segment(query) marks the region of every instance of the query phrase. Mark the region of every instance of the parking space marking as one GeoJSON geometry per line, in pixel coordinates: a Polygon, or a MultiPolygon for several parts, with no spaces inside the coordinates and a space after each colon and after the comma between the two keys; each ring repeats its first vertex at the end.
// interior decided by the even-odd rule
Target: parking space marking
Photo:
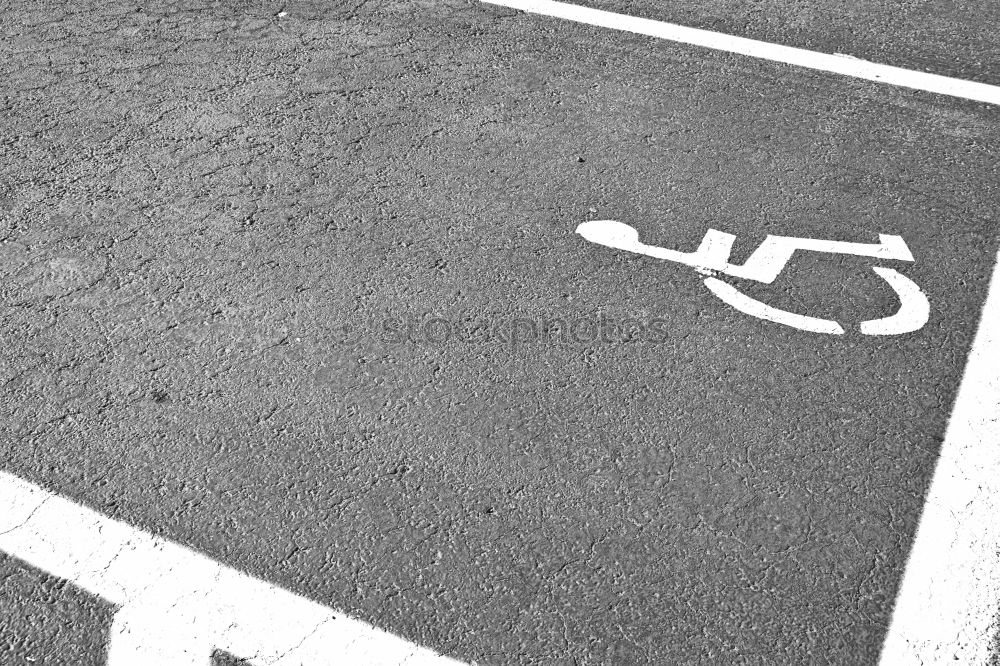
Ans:
{"type": "Polygon", "coordinates": [[[1000,105],[1000,87],[996,86],[876,63],[840,54],[829,54],[786,46],[648,19],[614,13],[551,0],[482,0],[482,2],[605,28],[620,30],[711,49],[740,54],[753,57],[883,83],[977,101],[1000,105]]]}
{"type": "Polygon", "coordinates": [[[748,315],[808,332],[838,335],[844,334],[844,330],[840,324],[835,321],[812,317],[774,308],[747,296],[732,286],[715,278],[707,278],[704,282],[710,291],[726,303],[741,312],[748,315]]]}
{"type": "Polygon", "coordinates": [[[989,662],[991,642],[997,631],[997,617],[1000,612],[1000,469],[1000,341],[1000,253],[998,255],[979,325],[968,359],[911,552],[881,656],[880,666],[915,666],[937,664],[985,665],[989,662]]]}
{"type": "MultiPolygon", "coordinates": [[[[694,252],[683,252],[641,243],[637,230],[627,224],[613,220],[594,220],[580,224],[575,231],[592,243],[673,262],[693,268],[706,277],[704,283],[713,294],[737,310],[751,316],[810,332],[839,335],[844,333],[843,327],[837,322],[780,310],[743,294],[734,287],[714,277],[718,273],[771,285],[797,251],[852,255],[899,261],[913,262],[914,258],[902,236],[880,234],[879,243],[859,243],[807,238],[768,235],[742,265],[729,264],[729,259],[736,236],[713,229],[707,230],[699,247],[694,252]]],[[[930,307],[926,294],[910,279],[890,268],[872,267],[876,274],[883,278],[896,293],[901,305],[893,315],[860,323],[860,332],[866,335],[898,335],[920,330],[929,319],[930,307]]]]}
{"type": "Polygon", "coordinates": [[[108,666],[208,666],[214,649],[223,650],[259,666],[362,664],[374,666],[460,666],[458,662],[222,564],[186,547],[152,535],[84,507],[5,472],[0,472],[0,550],[52,575],[67,581],[118,606],[108,638],[108,666]]]}

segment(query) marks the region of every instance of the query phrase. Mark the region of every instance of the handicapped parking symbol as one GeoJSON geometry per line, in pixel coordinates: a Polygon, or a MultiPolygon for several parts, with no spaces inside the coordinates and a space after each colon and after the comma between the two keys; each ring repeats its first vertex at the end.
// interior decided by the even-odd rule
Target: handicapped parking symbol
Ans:
{"type": "MultiPolygon", "coordinates": [[[[614,220],[600,220],[582,223],[575,230],[588,241],[613,248],[666,260],[688,266],[705,276],[704,282],[710,291],[726,303],[745,314],[811,332],[843,335],[844,328],[836,321],[803,315],[772,307],[744,294],[734,287],[714,276],[719,274],[771,284],[784,268],[797,250],[853,255],[880,259],[913,262],[914,258],[901,236],[880,234],[878,243],[860,243],[768,235],[742,265],[729,264],[729,259],[735,235],[708,229],[697,251],[683,252],[640,243],[637,230],[628,225],[614,220]]],[[[920,330],[929,318],[929,305],[926,295],[913,281],[891,268],[876,266],[872,269],[889,284],[899,298],[900,306],[896,312],[886,317],[860,322],[860,332],[867,335],[896,335],[920,330]]]]}

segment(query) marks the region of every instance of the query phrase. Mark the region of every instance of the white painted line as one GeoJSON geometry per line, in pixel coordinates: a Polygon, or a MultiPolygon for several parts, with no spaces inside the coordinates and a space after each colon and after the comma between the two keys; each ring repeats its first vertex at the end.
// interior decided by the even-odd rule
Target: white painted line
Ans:
{"type": "Polygon", "coordinates": [[[214,561],[190,549],[130,527],[9,474],[0,471],[0,550],[118,605],[109,638],[108,666],[209,666],[213,649],[221,649],[258,666],[280,666],[364,664],[368,666],[458,666],[458,662],[214,561]]]}
{"type": "Polygon", "coordinates": [[[985,666],[990,660],[990,646],[998,628],[996,620],[1000,611],[1000,421],[1000,258],[998,254],[977,334],[970,352],[914,542],[881,655],[880,666],[929,666],[938,665],[985,666]]]}
{"type": "Polygon", "coordinates": [[[922,328],[929,319],[930,307],[926,294],[915,283],[905,276],[892,269],[881,267],[873,267],[874,271],[889,283],[896,292],[901,304],[899,310],[891,316],[879,319],[865,321],[860,324],[860,329],[863,334],[870,335],[897,335],[916,331],[922,328]]]}
{"type": "Polygon", "coordinates": [[[900,261],[913,262],[914,258],[903,238],[896,235],[880,234],[880,243],[860,243],[807,238],[768,235],[741,266],[728,263],[735,235],[708,228],[698,249],[693,252],[682,252],[641,243],[636,229],[627,224],[613,220],[593,220],[578,225],[576,232],[592,243],[674,262],[701,270],[722,272],[729,276],[771,284],[784,269],[798,250],[832,254],[844,254],[900,261]]]}
{"type": "Polygon", "coordinates": [[[915,260],[901,236],[880,234],[880,242],[872,244],[792,237],[768,235],[741,266],[729,265],[725,271],[727,275],[769,284],[773,282],[789,262],[797,250],[834,254],[845,254],[859,256],[911,262],[915,260]]]}
{"type": "Polygon", "coordinates": [[[683,252],[645,244],[640,242],[637,230],[627,224],[613,220],[595,220],[582,223],[576,228],[576,232],[590,242],[612,248],[648,256],[677,263],[704,271],[722,271],[728,267],[728,261],[735,236],[712,229],[708,229],[698,249],[693,252],[683,252]]]}
{"type": "Polygon", "coordinates": [[[715,278],[710,277],[705,279],[705,285],[719,298],[737,310],[751,316],[810,332],[842,335],[845,331],[837,322],[794,313],[772,307],[746,296],[730,285],[715,278]]]}
{"type": "Polygon", "coordinates": [[[681,43],[763,59],[857,78],[993,104],[1000,104],[1000,87],[996,86],[880,64],[840,54],[827,54],[658,21],[614,13],[551,0],[482,0],[483,2],[600,27],[631,32],[681,43]]]}

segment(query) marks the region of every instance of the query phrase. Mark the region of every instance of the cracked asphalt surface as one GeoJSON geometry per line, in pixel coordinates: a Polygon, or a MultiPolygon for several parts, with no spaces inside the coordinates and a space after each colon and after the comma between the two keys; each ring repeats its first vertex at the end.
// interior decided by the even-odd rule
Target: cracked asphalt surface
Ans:
{"type": "MultiPolygon", "coordinates": [[[[999,109],[465,2],[78,2],[11,5],[0,19],[2,92],[0,187],[0,332],[0,454],[4,470],[457,659],[483,664],[874,664],[997,251],[999,109]],[[616,219],[635,226],[647,243],[692,250],[710,227],[737,235],[737,261],[770,234],[874,243],[879,233],[903,235],[917,261],[896,266],[929,294],[932,318],[921,331],[898,337],[822,336],[753,319],[728,308],[682,267],[589,244],[573,232],[586,219],[616,219]],[[639,334],[571,339],[539,331],[601,320],[647,326],[639,334]]],[[[912,59],[942,73],[995,82],[997,50],[986,3],[907,13],[903,27],[882,38],[896,4],[850,3],[850,12],[773,1],[745,22],[732,3],[660,5],[594,2],[595,6],[808,47],[878,55],[898,66],[924,34],[939,35],[912,59]]],[[[100,664],[112,607],[14,559],[0,558],[0,660],[5,664],[100,664]]],[[[888,314],[897,301],[862,258],[800,255],[773,285],[746,290],[772,305],[850,323],[888,314]]]]}

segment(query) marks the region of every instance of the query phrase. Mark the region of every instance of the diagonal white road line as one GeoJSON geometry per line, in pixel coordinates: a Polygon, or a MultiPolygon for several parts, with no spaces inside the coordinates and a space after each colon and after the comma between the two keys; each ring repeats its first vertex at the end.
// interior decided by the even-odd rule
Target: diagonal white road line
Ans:
{"type": "Polygon", "coordinates": [[[875,63],[847,56],[822,53],[658,21],[614,13],[551,0],[480,0],[483,2],[600,27],[631,32],[681,43],[763,59],[878,82],[983,102],[1000,105],[1000,86],[996,86],[875,63]]]}
{"type": "Polygon", "coordinates": [[[998,255],[979,327],[969,355],[911,553],[881,657],[880,666],[930,666],[938,664],[977,666],[988,664],[990,644],[997,630],[997,617],[1000,612],[1000,259],[998,255]]]}
{"type": "Polygon", "coordinates": [[[371,666],[461,666],[458,662],[221,564],[186,547],[149,534],[84,507],[5,472],[0,472],[0,550],[119,606],[109,635],[108,666],[209,666],[213,649],[221,649],[260,666],[282,666],[360,664],[371,666]]]}

